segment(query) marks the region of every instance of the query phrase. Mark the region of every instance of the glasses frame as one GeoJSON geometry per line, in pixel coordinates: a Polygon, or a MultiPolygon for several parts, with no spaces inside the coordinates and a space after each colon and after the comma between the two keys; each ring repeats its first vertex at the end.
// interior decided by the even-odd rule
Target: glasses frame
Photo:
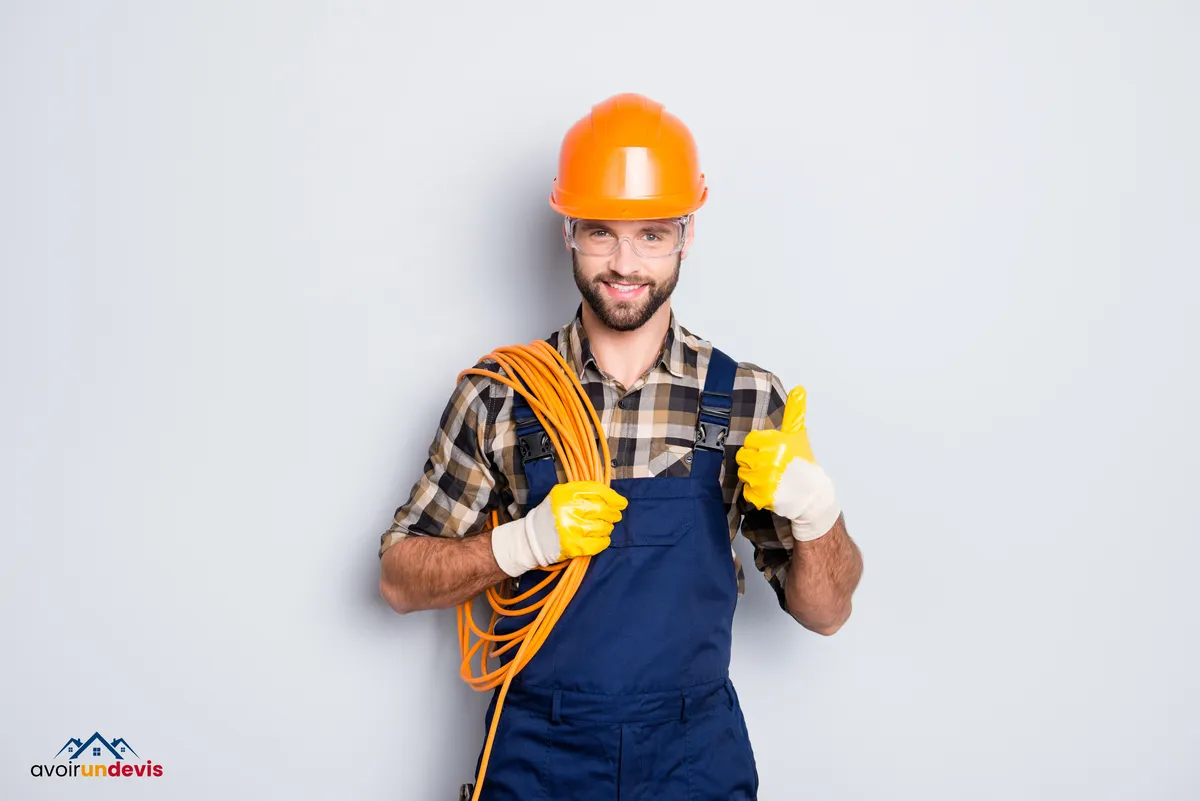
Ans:
{"type": "Polygon", "coordinates": [[[564,234],[570,247],[585,256],[601,258],[613,255],[618,251],[623,240],[628,241],[634,254],[643,259],[654,259],[667,258],[680,252],[686,244],[689,224],[692,218],[690,214],[685,216],[666,218],[648,218],[657,221],[677,222],[681,226],[679,242],[671,252],[663,254],[643,255],[638,249],[632,238],[628,236],[618,237],[612,249],[607,254],[591,254],[584,252],[574,238],[572,230],[575,222],[592,218],[579,218],[564,216],[564,234]]]}

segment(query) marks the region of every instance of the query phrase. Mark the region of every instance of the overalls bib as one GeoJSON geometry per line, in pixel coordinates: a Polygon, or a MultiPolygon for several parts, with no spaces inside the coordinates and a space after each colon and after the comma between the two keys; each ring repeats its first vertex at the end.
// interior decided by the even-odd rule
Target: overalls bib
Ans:
{"type": "MultiPolygon", "coordinates": [[[[505,700],[481,795],[482,801],[731,801],[757,798],[758,775],[742,712],[728,672],[737,583],[719,477],[729,422],[736,362],[713,348],[699,407],[690,476],[614,480],[611,487],[629,501],[620,522],[613,527],[610,546],[592,558],[582,584],[543,645],[514,681],[505,700]]],[[[520,394],[515,393],[514,418],[529,490],[525,513],[540,503],[558,479],[544,430],[520,394]]],[[[498,622],[497,633],[508,633],[531,621],[533,614],[498,622]]],[[[528,589],[546,576],[537,569],[522,576],[518,584],[528,589]]],[[[487,727],[495,714],[497,689],[486,714],[487,727]]]]}

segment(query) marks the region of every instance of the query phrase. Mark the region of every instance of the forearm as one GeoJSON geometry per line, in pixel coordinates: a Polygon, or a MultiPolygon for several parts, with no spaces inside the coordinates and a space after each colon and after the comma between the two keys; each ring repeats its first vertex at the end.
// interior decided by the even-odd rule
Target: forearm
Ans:
{"type": "Polygon", "coordinates": [[[789,612],[806,628],[826,636],[835,633],[851,614],[851,597],[860,579],[863,567],[861,553],[846,530],[843,517],[839,516],[829,532],[816,539],[796,542],[786,574],[785,595],[789,612]]]}
{"type": "Polygon", "coordinates": [[[427,609],[452,607],[473,597],[507,577],[497,563],[492,550],[492,534],[491,530],[475,535],[460,537],[434,537],[409,535],[384,552],[381,562],[380,592],[391,608],[400,614],[427,609]]]}

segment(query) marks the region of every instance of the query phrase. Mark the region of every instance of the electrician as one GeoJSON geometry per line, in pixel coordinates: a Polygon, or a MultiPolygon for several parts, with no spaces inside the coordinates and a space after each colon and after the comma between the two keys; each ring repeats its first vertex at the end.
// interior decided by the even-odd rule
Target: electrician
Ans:
{"type": "MultiPolygon", "coordinates": [[[[694,214],[708,195],[692,135],[681,121],[645,96],[623,93],[599,103],[565,135],[549,204],[563,216],[562,236],[582,299],[573,319],[548,338],[580,380],[600,418],[612,456],[612,486],[590,481],[567,482],[535,416],[521,395],[486,377],[465,375],[447,403],[423,473],[381,540],[381,593],[396,612],[451,607],[508,578],[532,587],[541,568],[584,553],[593,557],[581,586],[536,656],[517,676],[506,698],[481,796],[488,801],[547,799],[684,799],[720,801],[757,798],[758,772],[738,698],[728,675],[733,614],[745,577],[730,541],[739,529],[753,543],[756,565],[774,588],[781,607],[811,631],[831,635],[847,620],[862,567],[861,555],[846,530],[833,484],[813,458],[804,424],[804,389],[786,393],[778,377],[752,364],[734,360],[678,323],[669,303],[695,235],[694,214]],[[494,507],[506,522],[480,532],[494,507]]],[[[710,288],[718,303],[738,296],[733,279],[710,288]]],[[[735,312],[754,325],[752,298],[741,297],[735,312]]],[[[505,619],[509,631],[527,622],[505,619]]]]}

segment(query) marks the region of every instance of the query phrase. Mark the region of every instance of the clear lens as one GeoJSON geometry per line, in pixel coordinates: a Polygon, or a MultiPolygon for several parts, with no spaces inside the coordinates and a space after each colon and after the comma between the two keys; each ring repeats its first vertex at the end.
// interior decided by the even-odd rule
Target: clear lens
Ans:
{"type": "Polygon", "coordinates": [[[620,223],[620,229],[627,232],[623,235],[618,234],[618,227],[610,222],[594,220],[571,220],[569,229],[572,245],[584,255],[593,256],[607,256],[616,252],[622,238],[629,241],[636,255],[646,258],[664,257],[678,252],[681,248],[684,236],[684,226],[681,220],[653,220],[637,221],[635,230],[631,231],[628,224],[620,223]]]}

